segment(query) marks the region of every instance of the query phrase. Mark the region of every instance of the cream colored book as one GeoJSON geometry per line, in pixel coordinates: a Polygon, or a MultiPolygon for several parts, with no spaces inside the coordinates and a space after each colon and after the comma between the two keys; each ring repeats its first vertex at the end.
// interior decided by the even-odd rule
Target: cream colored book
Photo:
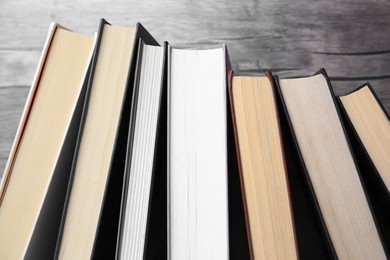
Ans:
{"type": "Polygon", "coordinates": [[[66,191],[77,135],[78,128],[85,91],[83,87],[95,43],[95,37],[82,35],[70,31],[52,22],[45,44],[36,74],[34,78],[21,120],[2,180],[0,198],[0,259],[20,259],[25,258],[48,259],[53,257],[66,191]]]}
{"type": "Polygon", "coordinates": [[[336,257],[340,259],[386,259],[385,251],[360,179],[358,170],[355,162],[335,103],[335,99],[328,79],[324,70],[312,77],[279,80],[280,92],[296,141],[296,145],[300,154],[305,175],[309,180],[313,194],[319,208],[319,214],[323,221],[331,247],[336,257]]]}
{"type": "MultiPolygon", "coordinates": [[[[375,95],[373,90],[369,84],[366,84],[349,94],[344,96],[340,96],[341,103],[356,133],[381,179],[389,192],[390,192],[390,124],[389,117],[378,99],[375,95]]],[[[369,174],[373,175],[375,173],[372,172],[369,174]]]]}
{"type": "Polygon", "coordinates": [[[233,118],[238,156],[240,168],[240,174],[243,190],[243,197],[245,205],[248,237],[252,259],[298,259],[298,254],[294,228],[293,215],[283,149],[275,94],[270,79],[266,77],[247,77],[235,76],[232,81],[230,92],[233,118]]]}
{"type": "Polygon", "coordinates": [[[106,259],[115,259],[120,216],[121,198],[125,169],[129,164],[126,148],[128,146],[129,124],[131,113],[132,97],[135,87],[134,76],[137,72],[140,43],[159,45],[139,22],[134,29],[130,27],[113,26],[101,18],[96,49],[93,59],[90,78],[88,83],[87,102],[83,112],[82,123],[78,139],[77,148],[69,185],[66,208],[63,215],[62,226],[57,245],[56,256],[60,259],[89,259],[95,256],[106,259]]]}
{"type": "MultiPolygon", "coordinates": [[[[68,202],[63,221],[63,227],[57,247],[57,255],[59,259],[91,259],[94,251],[94,243],[97,236],[106,191],[115,151],[121,118],[125,96],[136,37],[136,28],[112,26],[102,19],[99,30],[98,43],[94,57],[89,86],[89,99],[83,114],[83,122],[78,149],[73,168],[72,177],[73,178],[69,192],[68,202]]],[[[124,175],[123,171],[112,173],[116,175],[124,175]]],[[[126,142],[127,136],[121,138],[121,142],[126,142]]],[[[117,203],[113,201],[109,203],[117,203]]]]}

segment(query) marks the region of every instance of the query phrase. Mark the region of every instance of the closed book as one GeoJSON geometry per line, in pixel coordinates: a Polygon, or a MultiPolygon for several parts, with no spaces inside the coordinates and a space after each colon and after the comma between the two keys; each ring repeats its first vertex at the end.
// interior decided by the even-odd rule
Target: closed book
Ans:
{"type": "Polygon", "coordinates": [[[60,259],[114,258],[115,256],[124,172],[126,159],[126,150],[128,135],[135,70],[137,63],[138,42],[141,37],[148,44],[157,45],[157,43],[141,24],[137,24],[136,28],[112,26],[102,18],[98,32],[97,45],[95,49],[87,87],[86,99],[79,130],[78,137],[67,194],[66,205],[62,218],[61,228],[57,243],[56,256],[60,259]]]}
{"type": "Polygon", "coordinates": [[[167,43],[164,47],[149,45],[140,40],[138,51],[138,58],[135,81],[133,91],[129,135],[128,133],[127,155],[125,167],[125,176],[123,187],[120,220],[116,257],[118,259],[154,259],[166,256],[166,125],[166,59],[167,43]]]}
{"type": "Polygon", "coordinates": [[[95,43],[95,37],[82,35],[70,31],[58,24],[52,22],[30,91],[2,180],[0,198],[0,259],[53,259],[58,234],[72,162],[86,89],[85,82],[95,43]]]}
{"type": "Polygon", "coordinates": [[[369,83],[366,83],[347,94],[337,98],[351,143],[354,152],[356,156],[363,180],[366,185],[368,193],[382,233],[388,251],[390,249],[390,224],[388,220],[390,219],[390,163],[389,159],[390,153],[390,130],[389,115],[372,87],[369,83]]]}
{"type": "Polygon", "coordinates": [[[291,200],[281,131],[279,121],[279,115],[272,75],[269,71],[266,77],[254,77],[234,76],[230,73],[229,92],[237,152],[237,157],[239,161],[239,172],[241,184],[243,202],[245,206],[246,223],[251,259],[298,259],[298,248],[296,243],[292,205],[291,200]]]}
{"type": "Polygon", "coordinates": [[[168,191],[168,259],[229,259],[228,177],[227,120],[228,116],[226,75],[228,64],[226,48],[223,46],[218,48],[202,50],[192,50],[173,48],[168,48],[168,171],[167,175],[168,191]]]}
{"type": "MultiPolygon", "coordinates": [[[[283,141],[283,145],[286,165],[288,173],[288,178],[291,198],[294,216],[294,220],[299,256],[302,259],[331,259],[332,253],[329,247],[328,238],[324,235],[323,228],[323,222],[318,213],[316,201],[308,187],[309,187],[308,179],[302,174],[304,168],[298,153],[293,134],[290,130],[289,122],[282,103],[281,97],[278,93],[276,86],[277,76],[273,76],[270,80],[272,80],[276,90],[276,96],[279,115],[280,128],[283,141]]],[[[265,73],[270,76],[268,72],[265,73]]]]}
{"type": "Polygon", "coordinates": [[[320,220],[323,232],[327,242],[330,253],[334,258],[344,259],[349,258],[365,258],[386,259],[386,254],[381,237],[361,180],[359,171],[347,137],[330,83],[325,70],[321,71],[312,77],[277,80],[277,87],[287,119],[299,157],[302,173],[307,180],[308,188],[313,198],[314,204],[320,220]]]}

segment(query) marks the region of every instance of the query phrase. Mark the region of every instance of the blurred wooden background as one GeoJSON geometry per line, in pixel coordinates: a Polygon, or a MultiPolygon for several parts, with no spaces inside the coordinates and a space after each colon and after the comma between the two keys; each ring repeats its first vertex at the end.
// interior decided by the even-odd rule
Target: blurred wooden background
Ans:
{"type": "MultiPolygon", "coordinates": [[[[167,39],[175,47],[201,47],[223,43],[227,43],[233,67],[238,75],[259,75],[268,68],[281,77],[310,75],[322,67],[327,70],[337,94],[344,94],[367,81],[371,83],[387,110],[390,111],[390,0],[321,0],[317,1],[301,0],[291,0],[259,1],[253,0],[231,1],[216,0],[196,1],[161,0],[128,1],[120,0],[18,0],[0,0],[0,178],[4,169],[23,108],[45,39],[50,22],[55,21],[77,32],[91,34],[97,30],[99,21],[102,16],[115,25],[134,26],[137,21],[141,22],[160,43],[167,39]]],[[[316,239],[309,234],[311,228],[306,220],[297,220],[297,228],[304,230],[301,235],[309,248],[320,256],[320,248],[311,247],[310,242],[316,239]]],[[[302,195],[299,191],[292,199],[299,201],[302,195]]],[[[305,215],[304,209],[297,206],[295,210],[305,215]]],[[[292,187],[301,187],[293,182],[292,187]]]]}
{"type": "Polygon", "coordinates": [[[3,171],[44,42],[50,22],[55,21],[75,31],[90,34],[97,30],[100,17],[104,17],[113,24],[133,26],[138,20],[161,42],[168,40],[173,46],[192,47],[223,43],[227,44],[233,66],[237,74],[259,74],[268,68],[281,77],[287,76],[310,75],[322,67],[326,68],[337,94],[345,93],[360,85],[366,81],[370,82],[387,109],[390,110],[390,0],[331,0],[311,1],[307,0],[245,1],[229,1],[217,0],[195,1],[159,0],[147,1],[100,0],[96,1],[88,0],[0,0],[0,176],[3,171]]]}

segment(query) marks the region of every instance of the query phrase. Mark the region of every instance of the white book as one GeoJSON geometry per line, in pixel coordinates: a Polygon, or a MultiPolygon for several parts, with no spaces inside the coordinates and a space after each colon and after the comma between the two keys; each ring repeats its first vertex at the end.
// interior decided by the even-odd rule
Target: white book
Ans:
{"type": "MultiPolygon", "coordinates": [[[[128,159],[130,163],[128,169],[125,187],[122,200],[121,226],[118,241],[117,259],[125,259],[140,260],[144,259],[145,245],[147,237],[148,216],[150,209],[151,192],[156,153],[156,148],[158,128],[164,72],[164,47],[143,44],[140,48],[139,58],[141,58],[141,64],[138,78],[135,84],[133,99],[133,113],[130,124],[135,125],[131,131],[129,140],[128,159]]],[[[156,174],[161,174],[164,169],[156,169],[156,174]]],[[[157,185],[164,185],[162,182],[157,185]]]]}
{"type": "Polygon", "coordinates": [[[168,195],[168,259],[229,259],[228,201],[227,132],[226,56],[225,47],[215,49],[201,50],[186,50],[171,48],[168,55],[168,195]]]}

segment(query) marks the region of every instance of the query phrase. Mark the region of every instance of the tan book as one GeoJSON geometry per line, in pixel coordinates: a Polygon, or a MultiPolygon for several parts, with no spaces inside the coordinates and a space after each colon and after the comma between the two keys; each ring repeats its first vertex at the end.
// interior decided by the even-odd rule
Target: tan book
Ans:
{"type": "Polygon", "coordinates": [[[307,179],[323,225],[323,229],[334,257],[341,259],[386,259],[386,254],[364,190],[361,182],[357,166],[355,161],[335,102],[335,98],[325,71],[323,70],[319,73],[310,77],[279,80],[278,88],[286,114],[294,136],[298,153],[304,170],[304,174],[307,179]]]}
{"type": "Polygon", "coordinates": [[[65,208],[55,256],[61,259],[89,259],[95,256],[106,259],[113,259],[115,255],[119,223],[122,190],[125,165],[129,164],[127,160],[126,149],[128,140],[130,115],[134,81],[140,38],[148,44],[158,45],[157,43],[139,23],[133,28],[127,27],[113,26],[101,18],[96,47],[91,68],[91,74],[88,82],[87,95],[78,140],[76,154],[73,164],[65,208]]]}
{"type": "Polygon", "coordinates": [[[343,117],[346,127],[357,162],[361,171],[361,175],[375,215],[387,252],[390,251],[390,162],[390,117],[374,90],[369,83],[366,83],[353,91],[343,96],[338,97],[339,104],[344,117],[343,117]]]}
{"type": "Polygon", "coordinates": [[[134,41],[136,32],[135,28],[120,27],[103,24],[99,37],[98,51],[96,63],[93,73],[89,99],[76,162],[74,168],[74,177],[65,217],[61,243],[59,247],[59,259],[90,259],[92,255],[95,237],[97,232],[105,191],[110,170],[110,165],[113,154],[120,117],[133,50],[134,41]]]}
{"type": "Polygon", "coordinates": [[[49,259],[53,257],[66,191],[77,135],[83,100],[83,87],[95,42],[95,38],[74,33],[52,22],[35,77],[33,81],[21,120],[2,180],[0,203],[0,259],[20,259],[24,258],[49,259]]]}
{"type": "Polygon", "coordinates": [[[229,90],[235,134],[240,175],[246,214],[248,240],[250,244],[251,259],[298,259],[298,251],[295,236],[293,215],[283,149],[275,94],[270,75],[270,79],[266,77],[246,77],[234,76],[229,90]]]}
{"type": "Polygon", "coordinates": [[[376,96],[375,95],[370,85],[368,83],[349,94],[344,96],[339,96],[344,109],[351,123],[375,168],[377,172],[382,180],[388,191],[390,191],[390,124],[389,117],[376,96]]]}

